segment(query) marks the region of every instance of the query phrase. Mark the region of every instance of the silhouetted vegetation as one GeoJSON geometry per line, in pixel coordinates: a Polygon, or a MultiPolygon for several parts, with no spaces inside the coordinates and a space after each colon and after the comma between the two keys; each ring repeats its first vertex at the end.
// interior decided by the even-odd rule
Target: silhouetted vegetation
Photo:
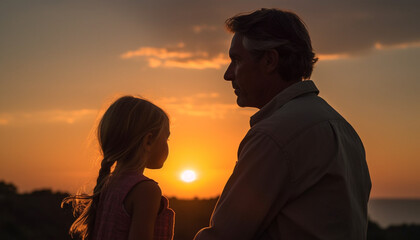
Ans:
{"type": "Polygon", "coordinates": [[[196,233],[201,229],[208,226],[211,215],[214,208],[217,202],[217,198],[210,199],[206,200],[202,199],[186,200],[179,200],[176,198],[170,198],[170,207],[174,210],[176,214],[175,229],[175,234],[174,239],[179,240],[189,239],[193,239],[196,233]]]}
{"type": "Polygon", "coordinates": [[[39,190],[26,194],[18,194],[15,186],[4,182],[0,182],[0,239],[4,240],[43,239],[48,240],[67,239],[71,239],[68,234],[68,230],[73,220],[73,217],[70,208],[64,209],[60,209],[61,200],[68,195],[67,193],[53,192],[50,190],[39,190]]]}
{"type": "MultiPolygon", "coordinates": [[[[74,219],[72,213],[70,206],[66,206],[62,210],[60,206],[62,199],[68,195],[67,193],[53,192],[47,189],[34,191],[30,193],[19,194],[16,187],[12,184],[0,181],[0,239],[5,240],[48,239],[71,239],[68,233],[69,228],[74,219]]],[[[218,198],[203,200],[198,199],[190,200],[182,200],[174,198],[169,199],[171,208],[176,212],[175,240],[191,240],[200,228],[207,227],[212,212],[218,198]]],[[[369,222],[368,233],[368,240],[420,240],[420,225],[407,225],[391,226],[385,229],[373,222],[369,222]]]]}

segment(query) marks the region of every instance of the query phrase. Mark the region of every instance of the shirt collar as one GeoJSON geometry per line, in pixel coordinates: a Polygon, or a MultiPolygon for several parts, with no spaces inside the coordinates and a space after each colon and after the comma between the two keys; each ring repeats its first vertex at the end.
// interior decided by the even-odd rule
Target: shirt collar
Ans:
{"type": "Polygon", "coordinates": [[[279,93],[269,102],[264,106],[256,113],[251,117],[250,122],[251,127],[260,121],[269,116],[275,111],[291,100],[299,96],[309,93],[314,93],[318,95],[319,91],[312,80],[306,80],[305,81],[301,81],[291,85],[279,93]]]}

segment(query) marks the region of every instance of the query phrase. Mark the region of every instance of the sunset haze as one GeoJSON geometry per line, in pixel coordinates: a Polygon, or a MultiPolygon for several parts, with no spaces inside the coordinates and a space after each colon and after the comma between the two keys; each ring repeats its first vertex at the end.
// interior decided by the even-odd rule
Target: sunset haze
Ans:
{"type": "Polygon", "coordinates": [[[21,192],[47,188],[74,193],[83,187],[90,192],[98,173],[100,157],[95,134],[96,126],[101,115],[113,100],[122,95],[134,95],[143,97],[162,107],[170,115],[171,133],[169,141],[169,157],[161,170],[146,170],[145,174],[159,182],[164,195],[182,198],[207,198],[219,196],[236,163],[238,146],[249,128],[249,119],[258,109],[238,107],[231,83],[223,80],[223,75],[230,61],[228,52],[232,34],[224,29],[224,20],[238,13],[251,11],[263,7],[275,7],[296,12],[307,25],[315,52],[319,58],[311,78],[320,90],[320,95],[345,117],[357,131],[365,146],[372,182],[371,198],[420,198],[419,124],[420,114],[420,82],[418,78],[420,51],[420,2],[412,0],[320,1],[299,0],[295,1],[190,1],[133,1],[129,2],[44,0],[40,1],[17,1],[7,0],[0,3],[0,180],[16,184],[21,192]],[[183,182],[179,175],[186,169],[195,171],[197,179],[192,182],[183,182]]]}

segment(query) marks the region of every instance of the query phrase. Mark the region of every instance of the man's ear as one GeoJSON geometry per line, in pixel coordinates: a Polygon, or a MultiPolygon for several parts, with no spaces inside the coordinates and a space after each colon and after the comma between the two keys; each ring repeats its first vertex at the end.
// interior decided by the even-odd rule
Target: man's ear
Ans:
{"type": "Polygon", "coordinates": [[[151,150],[153,143],[154,138],[152,133],[148,133],[143,137],[142,144],[142,145],[145,151],[147,152],[151,150]]]}
{"type": "Polygon", "coordinates": [[[263,59],[263,66],[266,73],[271,73],[277,71],[277,68],[279,60],[279,56],[278,52],[274,49],[270,49],[265,52],[262,61],[263,59]]]}

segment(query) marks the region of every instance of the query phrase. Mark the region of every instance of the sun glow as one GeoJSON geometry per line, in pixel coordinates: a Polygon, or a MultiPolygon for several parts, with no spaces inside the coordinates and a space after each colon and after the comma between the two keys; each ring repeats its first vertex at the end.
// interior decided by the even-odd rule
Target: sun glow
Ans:
{"type": "Polygon", "coordinates": [[[181,180],[188,183],[191,182],[195,181],[197,179],[197,175],[196,175],[195,171],[191,170],[186,170],[182,172],[180,176],[181,180]]]}

